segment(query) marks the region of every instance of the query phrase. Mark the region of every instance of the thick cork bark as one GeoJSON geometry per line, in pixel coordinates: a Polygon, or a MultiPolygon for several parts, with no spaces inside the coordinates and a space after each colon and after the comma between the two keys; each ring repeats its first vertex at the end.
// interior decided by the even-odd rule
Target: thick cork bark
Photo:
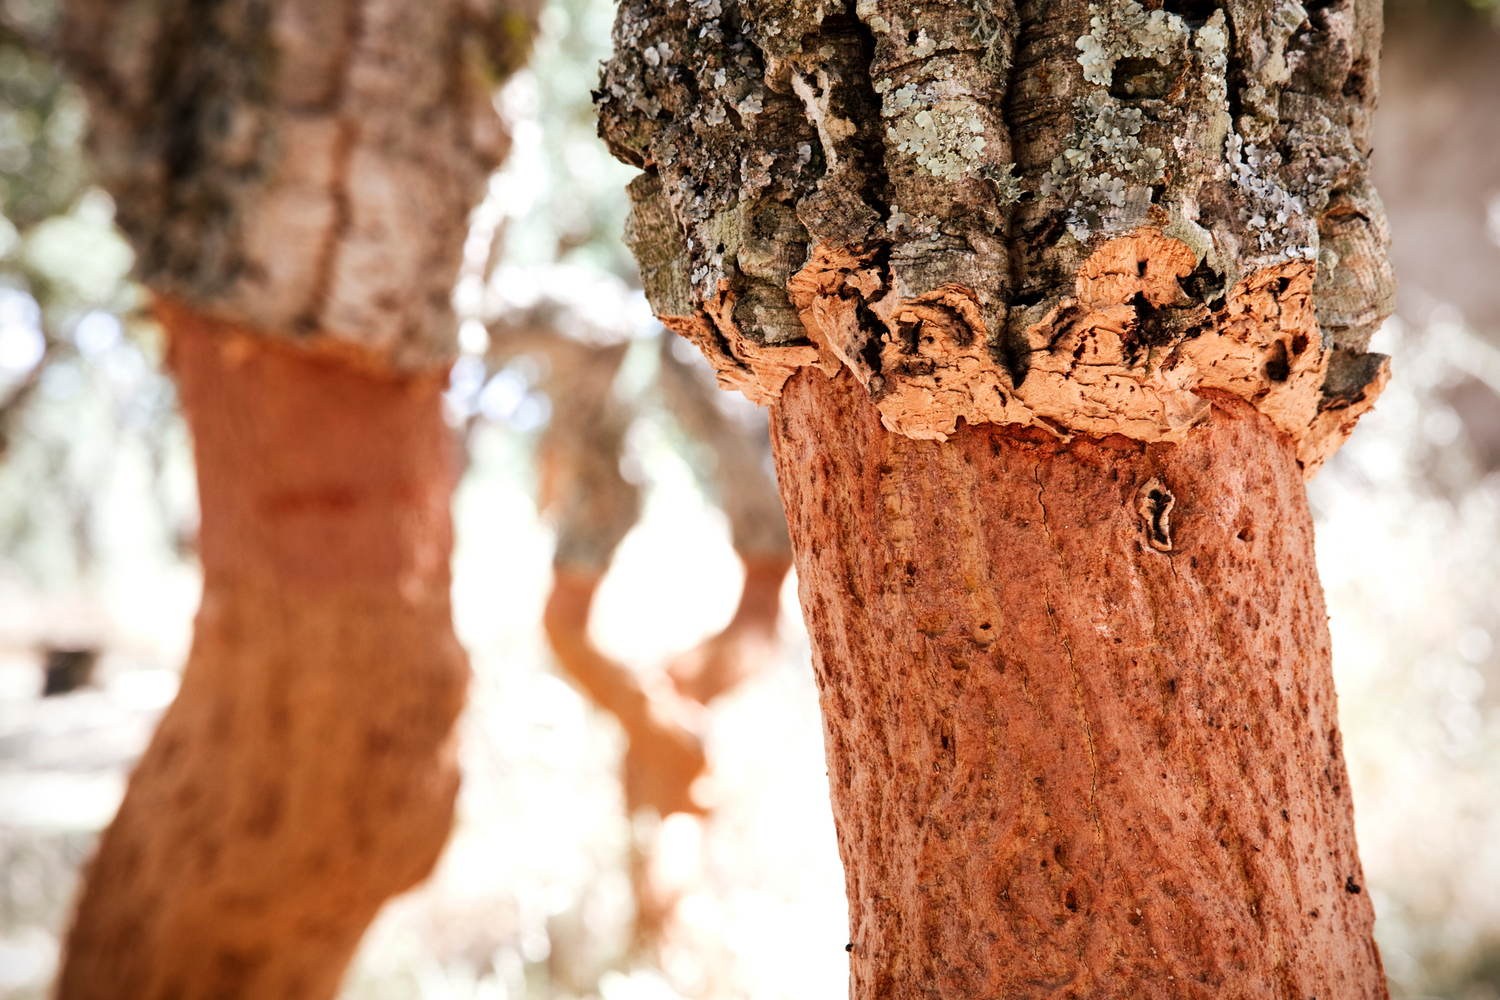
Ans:
{"type": "Polygon", "coordinates": [[[1087,0],[627,0],[597,95],[601,133],[618,159],[639,166],[626,233],[657,316],[703,351],[724,385],[772,407],[781,480],[822,687],[836,819],[849,881],[855,997],[1360,997],[1385,995],[1354,847],[1305,498],[1300,486],[1339,447],[1389,378],[1388,359],[1367,349],[1393,298],[1387,226],[1368,174],[1381,28],[1379,2],[1087,0]]]}
{"type": "Polygon", "coordinates": [[[831,791],[850,904],[852,998],[926,997],[1231,998],[1373,998],[1387,995],[1354,838],[1350,792],[1340,745],[1325,606],[1313,561],[1312,524],[1293,445],[1266,417],[1228,394],[1216,397],[1199,431],[1180,444],[1143,444],[1120,436],[1064,442],[1032,428],[965,426],[940,445],[883,430],[878,409],[847,371],[832,380],[811,370],[793,377],[772,414],[773,437],[822,702],[831,791]]]}
{"type": "Polygon", "coordinates": [[[361,362],[358,352],[313,354],[252,332],[214,323],[168,301],[157,310],[171,337],[170,360],[194,438],[200,496],[204,594],[182,687],[134,773],[123,805],[91,863],[56,993],[61,1000],[249,996],[312,1000],[333,997],[361,934],[386,898],[429,873],[448,834],[458,777],[451,739],[467,683],[467,662],[450,623],[452,442],[440,412],[441,374],[399,376],[361,362]]]}

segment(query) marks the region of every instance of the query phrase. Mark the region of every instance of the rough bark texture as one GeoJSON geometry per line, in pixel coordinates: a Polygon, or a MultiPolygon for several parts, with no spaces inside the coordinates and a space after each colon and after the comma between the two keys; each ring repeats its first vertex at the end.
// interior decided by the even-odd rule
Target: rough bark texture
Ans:
{"type": "Polygon", "coordinates": [[[137,250],[137,276],[155,290],[279,335],[298,339],[328,337],[366,345],[400,367],[413,369],[450,362],[457,353],[449,298],[461,256],[468,214],[509,143],[490,101],[494,87],[525,58],[537,0],[448,0],[415,4],[389,0],[67,0],[63,48],[71,69],[88,94],[92,119],[90,146],[101,182],[117,197],[117,218],[137,250]]]}
{"type": "Polygon", "coordinates": [[[1385,991],[1358,871],[1302,477],[1314,474],[1389,378],[1386,358],[1365,351],[1393,296],[1382,207],[1366,176],[1382,13],[1376,0],[1151,0],[684,0],[625,0],[598,96],[601,133],[619,158],[639,166],[627,231],[655,312],[708,356],[723,385],[773,407],[773,432],[823,698],[831,782],[850,895],[855,997],[1382,997],[1385,991]]]}
{"type": "Polygon", "coordinates": [[[622,7],[599,98],[602,133],[617,156],[648,171],[630,186],[634,212],[627,230],[657,315],[704,349],[726,385],[768,403],[799,366],[848,367],[877,402],[887,429],[939,440],[964,421],[1032,424],[1057,431],[1176,441],[1207,414],[1193,390],[1224,389],[1254,403],[1296,440],[1308,475],[1338,445],[1385,380],[1385,359],[1363,351],[1392,297],[1382,210],[1365,177],[1381,12],[1374,0],[1344,0],[1309,11],[1291,0],[1177,4],[1149,11],[1134,1],[1019,4],[861,0],[853,9],[834,3],[633,0],[622,7]]]}
{"type": "Polygon", "coordinates": [[[411,886],[431,869],[447,836],[458,775],[450,744],[469,672],[449,619],[451,435],[440,414],[441,373],[397,377],[372,356],[363,369],[348,357],[313,356],[163,302],[158,311],[171,336],[170,360],[194,434],[202,513],[200,540],[205,590],[182,688],[132,776],[127,795],[88,872],[58,988],[59,998],[332,997],[362,932],[386,897],[411,886]]]}
{"type": "Polygon", "coordinates": [[[854,997],[1034,997],[1358,998],[1385,995],[1369,903],[1354,846],[1350,793],[1340,748],[1324,604],[1312,556],[1312,527],[1291,442],[1260,415],[1227,395],[1215,402],[1201,430],[1181,445],[1144,445],[1119,436],[1062,443],[1040,432],[998,427],[965,428],[942,445],[881,432],[878,413],[850,377],[802,373],[790,382],[774,416],[774,434],[824,713],[832,794],[850,906],[854,997]]]}

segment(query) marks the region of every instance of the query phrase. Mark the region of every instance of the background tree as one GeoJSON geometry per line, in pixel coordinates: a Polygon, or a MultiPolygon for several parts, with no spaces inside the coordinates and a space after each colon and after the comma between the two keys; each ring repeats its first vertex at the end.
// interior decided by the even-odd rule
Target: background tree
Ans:
{"type": "MultiPolygon", "coordinates": [[[[676,812],[702,815],[709,810],[692,795],[692,785],[706,771],[699,710],[775,660],[781,588],[792,562],[787,527],[771,470],[764,414],[740,401],[743,411],[728,409],[701,357],[677,358],[673,350],[692,349],[668,332],[661,333],[656,383],[679,428],[707,453],[745,577],[734,616],[725,627],[660,670],[641,675],[598,648],[588,628],[594,599],[619,544],[641,517],[641,488],[622,473],[626,434],[636,413],[613,389],[630,344],[617,317],[615,329],[600,328],[565,303],[545,297],[529,307],[505,312],[490,325],[489,365],[501,369],[524,357],[540,370],[539,385],[554,402],[551,419],[539,442],[540,505],[555,516],[558,534],[544,622],[550,647],[565,675],[620,723],[627,741],[621,768],[625,810],[632,819],[645,809],[658,820],[676,812]]],[[[638,842],[630,862],[636,912],[633,951],[643,957],[659,952],[681,890],[653,877],[654,853],[638,842]]]]}
{"type": "Polygon", "coordinates": [[[773,406],[772,429],[824,710],[830,782],[850,905],[854,996],[1008,995],[1383,996],[1385,990],[1355,845],[1304,482],[1340,443],[1389,377],[1385,358],[1365,351],[1392,298],[1382,208],[1365,177],[1380,31],[1379,6],[1363,0],[1304,7],[1294,2],[970,4],[864,0],[857,4],[623,3],[599,95],[602,133],[617,156],[640,167],[627,234],[657,315],[704,350],[725,384],[773,406]]]}
{"type": "Polygon", "coordinates": [[[455,468],[439,398],[456,345],[449,301],[468,212],[507,141],[489,102],[494,86],[524,57],[535,9],[522,4],[357,2],[77,3],[67,5],[61,47],[90,100],[93,156],[170,339],[169,358],[193,434],[199,486],[204,596],[182,689],[133,775],[125,800],[88,872],[58,986],[59,996],[209,996],[226,992],[331,997],[360,935],[384,899],[423,877],[447,835],[457,780],[450,744],[468,673],[449,616],[450,495],[455,468]]]}

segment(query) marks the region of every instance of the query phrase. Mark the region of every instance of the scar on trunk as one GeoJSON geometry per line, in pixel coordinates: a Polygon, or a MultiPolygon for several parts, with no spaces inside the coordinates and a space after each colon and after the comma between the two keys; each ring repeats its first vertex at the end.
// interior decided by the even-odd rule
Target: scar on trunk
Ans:
{"type": "Polygon", "coordinates": [[[1137,509],[1141,517],[1147,540],[1151,547],[1159,551],[1168,552],[1172,550],[1170,514],[1175,506],[1175,497],[1159,479],[1153,477],[1143,485],[1137,495],[1137,509]]]}

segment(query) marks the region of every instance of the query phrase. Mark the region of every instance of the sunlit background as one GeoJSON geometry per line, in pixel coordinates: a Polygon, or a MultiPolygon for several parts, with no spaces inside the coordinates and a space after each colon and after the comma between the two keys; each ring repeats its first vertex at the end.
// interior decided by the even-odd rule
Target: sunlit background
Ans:
{"type": "MultiPolygon", "coordinates": [[[[455,369],[447,406],[454,427],[469,426],[468,466],[456,503],[455,616],[475,671],[462,731],[465,780],[453,841],[431,882],[390,904],[367,937],[345,989],[349,998],[823,999],[845,995],[847,926],[808,648],[789,581],[779,662],[708,710],[709,819],[627,820],[617,776],[622,734],[556,673],[539,626],[555,536],[535,505],[535,444],[551,413],[533,364],[485,367],[486,319],[544,294],[565,301],[594,328],[633,342],[613,391],[636,412],[622,468],[647,488],[644,517],[620,548],[596,605],[595,638],[629,666],[650,671],[725,625],[737,599],[741,573],[700,452],[667,413],[655,385],[657,335],[620,237],[628,170],[596,141],[589,99],[615,10],[606,0],[553,0],[531,63],[495,98],[516,143],[476,213],[455,295],[466,356],[455,369]],[[630,853],[652,848],[683,892],[679,933],[654,966],[630,955],[630,853]]],[[[1377,408],[1311,487],[1364,867],[1378,914],[1377,939],[1398,997],[1500,998],[1500,416],[1500,36],[1490,12],[1450,0],[1390,9],[1375,167],[1394,230],[1400,308],[1373,345],[1393,355],[1396,377],[1377,408]]],[[[119,801],[128,771],[176,688],[200,585],[192,550],[196,515],[189,445],[138,289],[127,281],[132,253],[112,228],[112,201],[87,183],[81,97],[13,32],[51,16],[45,0],[0,1],[0,677],[0,997],[43,997],[55,969],[78,869],[119,801]],[[92,684],[64,696],[41,698],[44,663],[63,664],[69,650],[99,650],[92,684]]]]}

